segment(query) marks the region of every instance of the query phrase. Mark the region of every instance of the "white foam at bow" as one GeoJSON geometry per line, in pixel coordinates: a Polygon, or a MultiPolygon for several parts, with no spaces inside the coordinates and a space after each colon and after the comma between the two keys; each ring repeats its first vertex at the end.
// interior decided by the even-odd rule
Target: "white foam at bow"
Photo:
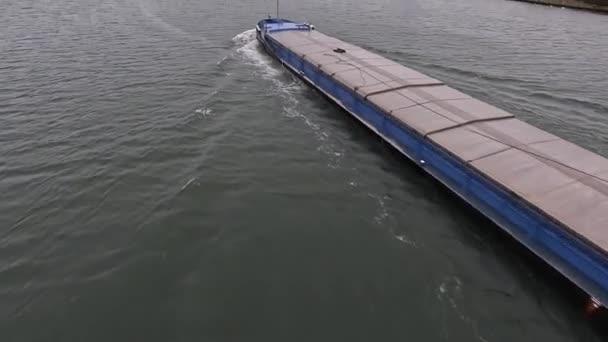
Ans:
{"type": "Polygon", "coordinates": [[[243,56],[249,64],[258,68],[258,71],[261,71],[263,77],[269,79],[277,76],[281,73],[277,68],[273,67],[271,57],[266,55],[261,52],[256,39],[256,29],[252,29],[243,32],[235,36],[232,40],[238,47],[236,51],[243,56]]]}

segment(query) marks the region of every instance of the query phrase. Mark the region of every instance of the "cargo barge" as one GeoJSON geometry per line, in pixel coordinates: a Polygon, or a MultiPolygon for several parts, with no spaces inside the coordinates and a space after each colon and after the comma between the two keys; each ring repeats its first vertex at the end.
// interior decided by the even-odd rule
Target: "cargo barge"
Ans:
{"type": "Polygon", "coordinates": [[[270,18],[258,22],[255,35],[265,50],[285,67],[330,99],[517,240],[587,293],[599,307],[608,302],[608,180],[608,159],[517,119],[514,115],[471,97],[433,78],[366,50],[321,33],[308,23],[297,23],[277,18],[270,18]]]}

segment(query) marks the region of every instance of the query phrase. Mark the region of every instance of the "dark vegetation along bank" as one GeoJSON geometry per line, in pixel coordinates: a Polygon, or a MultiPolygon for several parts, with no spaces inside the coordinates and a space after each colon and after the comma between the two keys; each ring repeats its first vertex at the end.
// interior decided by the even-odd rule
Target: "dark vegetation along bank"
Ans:
{"type": "Polygon", "coordinates": [[[520,1],[549,5],[566,7],[573,8],[582,9],[595,11],[608,12],[608,0],[517,0],[520,1]]]}

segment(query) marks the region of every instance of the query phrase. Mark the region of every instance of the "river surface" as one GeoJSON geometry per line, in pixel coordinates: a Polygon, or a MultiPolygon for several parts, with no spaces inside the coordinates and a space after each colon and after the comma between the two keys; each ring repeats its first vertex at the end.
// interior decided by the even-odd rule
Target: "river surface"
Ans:
{"type": "MultiPolygon", "coordinates": [[[[274,11],[274,1],[166,0],[0,0],[0,336],[1,341],[434,341],[605,341],[608,335],[602,325],[585,317],[578,292],[488,222],[339,110],[298,81],[260,51],[252,30],[257,20],[274,11]]],[[[454,87],[515,114],[520,118],[608,157],[608,16],[501,0],[313,0],[307,1],[283,0],[280,9],[285,17],[313,22],[320,31],[364,47],[440,79],[454,87]]]]}

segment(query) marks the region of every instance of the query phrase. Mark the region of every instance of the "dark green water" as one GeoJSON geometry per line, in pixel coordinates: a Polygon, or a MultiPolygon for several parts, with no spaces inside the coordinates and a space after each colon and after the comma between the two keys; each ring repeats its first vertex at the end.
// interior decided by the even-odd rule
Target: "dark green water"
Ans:
{"type": "MultiPolygon", "coordinates": [[[[331,104],[293,78],[259,50],[252,29],[258,20],[274,10],[274,1],[163,0],[0,1],[0,301],[1,341],[605,341],[605,328],[583,316],[578,293],[488,223],[331,104]]],[[[608,34],[608,16],[499,0],[351,1],[314,0],[303,2],[283,0],[284,17],[313,22],[319,30],[374,51],[436,77],[465,92],[517,114],[519,118],[608,156],[608,34]]]]}

